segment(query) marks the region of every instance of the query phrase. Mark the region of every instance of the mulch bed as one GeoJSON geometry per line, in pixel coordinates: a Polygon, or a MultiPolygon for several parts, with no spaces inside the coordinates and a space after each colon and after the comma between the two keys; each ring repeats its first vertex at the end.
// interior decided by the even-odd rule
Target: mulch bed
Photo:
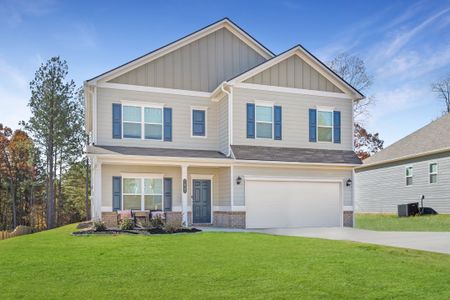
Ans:
{"type": "Polygon", "coordinates": [[[137,229],[129,230],[111,229],[107,229],[103,231],[96,231],[92,229],[83,230],[71,233],[76,236],[89,235],[107,235],[126,234],[130,234],[135,235],[139,234],[143,235],[160,234],[164,234],[187,233],[194,233],[202,231],[196,228],[182,228],[171,231],[167,231],[162,228],[151,228],[149,229],[137,229]]]}

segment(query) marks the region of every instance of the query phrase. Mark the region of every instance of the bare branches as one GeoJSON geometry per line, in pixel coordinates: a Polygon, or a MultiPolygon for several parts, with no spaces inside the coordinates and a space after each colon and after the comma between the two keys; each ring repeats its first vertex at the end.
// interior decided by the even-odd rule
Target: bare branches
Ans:
{"type": "Polygon", "coordinates": [[[432,91],[435,92],[438,98],[439,99],[443,101],[446,108],[445,112],[450,114],[450,74],[449,74],[442,78],[438,81],[432,84],[432,91]]]}

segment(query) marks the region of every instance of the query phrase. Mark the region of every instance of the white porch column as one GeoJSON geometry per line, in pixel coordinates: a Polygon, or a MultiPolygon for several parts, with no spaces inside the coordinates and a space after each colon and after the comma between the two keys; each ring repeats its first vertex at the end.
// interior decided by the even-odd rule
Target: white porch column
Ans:
{"type": "Polygon", "coordinates": [[[91,203],[93,212],[92,217],[93,220],[99,220],[101,217],[102,194],[102,166],[100,161],[96,160],[95,159],[94,164],[94,173],[92,177],[93,178],[94,196],[91,203]]]}
{"type": "Polygon", "coordinates": [[[184,226],[188,226],[188,180],[187,171],[188,165],[182,165],[181,168],[181,192],[182,198],[181,196],[182,206],[182,225],[184,226]]]}

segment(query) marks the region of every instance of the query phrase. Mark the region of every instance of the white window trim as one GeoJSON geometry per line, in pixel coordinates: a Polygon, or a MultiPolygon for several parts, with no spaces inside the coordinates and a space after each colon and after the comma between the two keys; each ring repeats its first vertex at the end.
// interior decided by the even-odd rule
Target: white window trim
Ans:
{"type": "Polygon", "coordinates": [[[162,174],[153,174],[133,173],[124,173],[126,174],[121,174],[122,178],[122,182],[121,183],[122,187],[121,198],[121,206],[123,211],[124,209],[124,196],[127,195],[138,195],[136,194],[131,194],[125,193],[123,192],[124,188],[124,179],[138,179],[140,180],[141,188],[141,206],[140,211],[145,211],[145,195],[154,195],[152,194],[145,194],[144,183],[144,179],[161,179],[162,185],[162,195],[161,193],[162,199],[161,210],[164,211],[164,175],[162,174]]]}
{"type": "Polygon", "coordinates": [[[317,106],[316,109],[316,129],[317,143],[324,143],[329,144],[334,142],[334,107],[327,107],[317,106]],[[331,112],[331,126],[319,126],[319,112],[331,112]],[[324,128],[331,128],[331,141],[320,141],[319,138],[319,127],[324,128]]]}
{"type": "Polygon", "coordinates": [[[436,184],[438,181],[438,163],[436,162],[431,162],[430,164],[429,162],[428,171],[428,183],[431,184],[436,184]],[[431,175],[436,175],[436,182],[431,183],[431,175]],[[431,165],[432,165],[435,164],[436,166],[436,172],[431,172],[431,165]]]}
{"type": "Polygon", "coordinates": [[[412,186],[414,183],[413,174],[413,170],[414,170],[412,165],[408,165],[410,166],[405,166],[405,171],[404,171],[405,176],[404,183],[405,181],[405,186],[408,187],[412,186]],[[407,178],[408,178],[411,177],[412,181],[412,182],[409,186],[407,183],[407,178]],[[409,176],[407,176],[407,169],[410,168],[411,168],[411,175],[409,176]]]}
{"type": "Polygon", "coordinates": [[[254,102],[255,108],[255,139],[268,140],[274,140],[274,103],[269,101],[262,101],[258,100],[254,102]],[[256,108],[257,106],[264,107],[270,107],[272,111],[272,120],[271,122],[263,121],[257,121],[256,112],[256,108]],[[257,134],[257,123],[260,123],[271,124],[271,136],[270,138],[266,137],[258,137],[257,134]]]}
{"type": "Polygon", "coordinates": [[[164,141],[164,105],[157,103],[135,102],[123,100],[121,102],[122,106],[121,113],[121,125],[122,139],[131,140],[139,140],[139,138],[124,137],[124,128],[123,124],[128,123],[141,124],[141,135],[140,140],[157,141],[164,141]],[[124,121],[123,116],[124,106],[128,106],[139,107],[141,111],[141,122],[129,121],[124,121]],[[154,108],[161,109],[161,123],[153,123],[145,122],[145,108],[154,108]],[[161,125],[161,139],[155,139],[145,138],[145,125],[147,124],[161,125]]]}
{"type": "Polygon", "coordinates": [[[191,106],[190,115],[191,115],[191,119],[190,124],[191,122],[191,128],[190,132],[191,134],[191,138],[207,138],[208,129],[207,131],[208,123],[208,107],[202,106],[191,106]],[[193,135],[193,111],[196,110],[205,111],[205,135],[203,136],[193,135]]]}

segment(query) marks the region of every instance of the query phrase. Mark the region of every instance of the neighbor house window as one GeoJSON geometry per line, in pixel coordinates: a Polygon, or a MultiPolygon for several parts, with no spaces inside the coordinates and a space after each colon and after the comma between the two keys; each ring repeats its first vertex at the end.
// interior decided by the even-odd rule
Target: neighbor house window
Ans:
{"type": "Polygon", "coordinates": [[[413,184],[413,167],[407,167],[405,171],[406,172],[405,176],[406,174],[406,185],[409,186],[413,184]]]}
{"type": "Polygon", "coordinates": [[[160,140],[162,139],[163,125],[163,115],[162,108],[144,107],[144,128],[145,134],[144,132],[145,139],[153,139],[160,140]]]}
{"type": "Polygon", "coordinates": [[[318,141],[321,142],[332,142],[333,136],[333,112],[331,111],[324,111],[318,110],[317,113],[317,121],[318,119],[317,128],[317,133],[318,141]]]}
{"type": "Polygon", "coordinates": [[[429,182],[432,183],[436,183],[437,181],[438,170],[438,166],[437,163],[431,163],[429,166],[429,182]]]}
{"type": "Polygon", "coordinates": [[[273,107],[271,106],[264,106],[256,105],[255,110],[256,135],[257,138],[266,138],[270,139],[272,138],[273,126],[273,107]]]}
{"type": "Polygon", "coordinates": [[[162,210],[163,206],[163,178],[154,178],[142,177],[140,178],[123,178],[123,204],[122,206],[124,210],[162,210]]]}
{"type": "Polygon", "coordinates": [[[147,139],[162,140],[163,132],[163,109],[159,107],[147,107],[135,106],[123,105],[123,138],[136,138],[140,139],[142,138],[147,139]]]}
{"type": "Polygon", "coordinates": [[[206,109],[194,108],[192,110],[192,136],[199,137],[205,137],[206,135],[206,122],[207,114],[206,109]]]}
{"type": "Polygon", "coordinates": [[[126,138],[141,138],[141,122],[142,118],[141,107],[137,106],[123,106],[123,137],[126,138]]]}

